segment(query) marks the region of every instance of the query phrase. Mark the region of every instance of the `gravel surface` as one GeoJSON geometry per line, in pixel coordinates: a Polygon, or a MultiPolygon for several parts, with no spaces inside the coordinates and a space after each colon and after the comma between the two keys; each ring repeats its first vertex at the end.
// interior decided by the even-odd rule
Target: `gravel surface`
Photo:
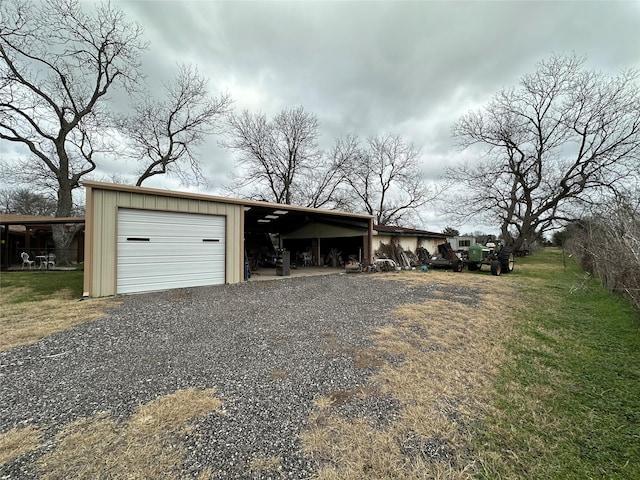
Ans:
{"type": "MultiPolygon", "coordinates": [[[[225,415],[213,414],[196,421],[196,428],[185,437],[188,454],[182,467],[185,477],[194,477],[206,467],[213,469],[215,479],[256,478],[246,467],[254,457],[281,457],[283,478],[307,479],[316,467],[302,454],[298,436],[304,428],[316,398],[365,386],[371,370],[355,366],[353,350],[369,345],[367,335],[375,328],[393,321],[389,313],[396,305],[424,301],[431,287],[408,287],[400,282],[386,282],[370,276],[353,274],[299,278],[177,290],[122,297],[124,302],[101,320],[90,322],[31,345],[0,353],[0,431],[31,425],[46,430],[49,439],[67,423],[108,410],[114,417],[126,419],[138,405],[183,388],[214,388],[224,405],[225,415]]],[[[336,407],[344,416],[364,416],[376,422],[386,422],[399,410],[395,400],[376,395],[361,399],[348,400],[336,407]]],[[[34,463],[43,448],[0,467],[0,478],[36,478],[34,463]]]]}

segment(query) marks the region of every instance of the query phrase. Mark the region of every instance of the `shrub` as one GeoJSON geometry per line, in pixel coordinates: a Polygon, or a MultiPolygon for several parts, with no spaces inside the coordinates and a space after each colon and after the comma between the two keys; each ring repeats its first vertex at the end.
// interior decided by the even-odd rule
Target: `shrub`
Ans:
{"type": "Polygon", "coordinates": [[[605,286],[612,291],[621,293],[630,300],[635,307],[640,310],[640,199],[633,203],[627,199],[608,206],[601,207],[602,212],[576,223],[570,230],[571,234],[564,246],[577,258],[583,269],[598,277],[605,286]]]}

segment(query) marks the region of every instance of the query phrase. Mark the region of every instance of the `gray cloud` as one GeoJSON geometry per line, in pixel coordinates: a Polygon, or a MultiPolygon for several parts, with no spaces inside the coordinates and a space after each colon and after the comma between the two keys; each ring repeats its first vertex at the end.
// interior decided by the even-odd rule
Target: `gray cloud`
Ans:
{"type": "MultiPolygon", "coordinates": [[[[573,52],[588,57],[588,65],[609,73],[640,66],[640,1],[374,1],[319,1],[118,1],[130,20],[141,23],[152,46],[144,59],[149,82],[167,77],[177,62],[193,62],[211,81],[212,93],[230,92],[237,108],[274,115],[283,108],[299,105],[316,114],[321,122],[322,144],[329,145],[336,136],[353,131],[363,137],[392,131],[424,150],[426,177],[436,177],[447,163],[463,156],[454,148],[450,133],[451,124],[464,113],[485,103],[493,93],[515,84],[520,76],[534,70],[536,63],[554,53],[573,52]]],[[[212,140],[203,156],[215,159],[208,169],[218,177],[233,164],[229,153],[216,148],[212,140]]]]}

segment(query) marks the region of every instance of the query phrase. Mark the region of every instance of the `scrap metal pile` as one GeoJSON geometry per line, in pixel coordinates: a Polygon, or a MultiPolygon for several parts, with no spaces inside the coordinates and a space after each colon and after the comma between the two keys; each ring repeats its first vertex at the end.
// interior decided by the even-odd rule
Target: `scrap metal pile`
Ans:
{"type": "Polygon", "coordinates": [[[417,249],[416,253],[403,249],[399,243],[393,242],[389,244],[381,243],[379,248],[375,253],[374,264],[382,271],[416,268],[426,264],[429,258],[429,252],[422,247],[417,249]]]}

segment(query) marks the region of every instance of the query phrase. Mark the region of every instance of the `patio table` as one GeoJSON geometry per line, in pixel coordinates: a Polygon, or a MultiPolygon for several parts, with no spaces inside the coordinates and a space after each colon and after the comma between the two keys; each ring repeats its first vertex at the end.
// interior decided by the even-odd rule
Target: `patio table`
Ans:
{"type": "Polygon", "coordinates": [[[36,259],[39,260],[39,269],[46,268],[44,269],[48,269],[48,260],[46,255],[42,255],[38,256],[35,256],[36,259]]]}

